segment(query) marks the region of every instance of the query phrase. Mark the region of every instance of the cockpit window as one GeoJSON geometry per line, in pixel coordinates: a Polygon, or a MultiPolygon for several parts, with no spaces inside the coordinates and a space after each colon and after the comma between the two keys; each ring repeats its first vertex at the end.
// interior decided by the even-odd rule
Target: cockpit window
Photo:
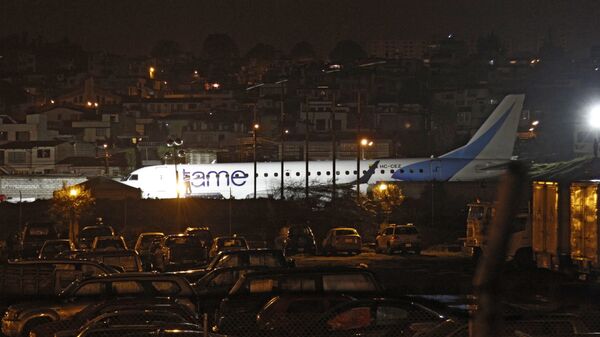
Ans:
{"type": "Polygon", "coordinates": [[[128,180],[133,180],[137,181],[138,180],[138,176],[137,174],[134,174],[130,175],[130,176],[128,180]]]}

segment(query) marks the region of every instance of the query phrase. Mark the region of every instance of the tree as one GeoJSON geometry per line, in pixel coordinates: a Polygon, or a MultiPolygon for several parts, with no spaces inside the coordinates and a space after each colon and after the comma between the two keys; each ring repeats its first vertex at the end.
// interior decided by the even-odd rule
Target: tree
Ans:
{"type": "Polygon", "coordinates": [[[169,40],[159,40],[156,44],[152,49],[151,54],[152,56],[160,59],[171,58],[180,54],[181,50],[180,46],[177,41],[169,40]]]}
{"type": "Polygon", "coordinates": [[[202,50],[203,55],[208,59],[213,60],[228,60],[236,58],[239,56],[239,50],[237,45],[229,35],[225,34],[209,34],[203,43],[202,50]]]}
{"type": "Polygon", "coordinates": [[[364,58],[368,55],[361,46],[357,43],[351,40],[343,40],[338,42],[334,49],[330,52],[329,57],[332,62],[340,63],[345,64],[353,62],[364,58]]]}
{"type": "Polygon", "coordinates": [[[306,41],[302,41],[293,46],[290,52],[290,55],[293,60],[298,61],[312,60],[316,58],[316,54],[312,45],[306,41]]]}
{"type": "Polygon", "coordinates": [[[373,201],[379,210],[379,214],[383,216],[382,223],[388,223],[390,219],[390,215],[394,212],[394,210],[402,204],[405,198],[404,194],[398,185],[391,183],[380,183],[373,188],[373,201]]]}
{"type": "Polygon", "coordinates": [[[68,224],[69,232],[69,239],[75,242],[79,231],[79,220],[82,214],[88,211],[94,203],[94,199],[91,195],[90,191],[76,186],[68,186],[64,183],[62,188],[54,192],[50,211],[53,216],[64,224],[68,224]]]}

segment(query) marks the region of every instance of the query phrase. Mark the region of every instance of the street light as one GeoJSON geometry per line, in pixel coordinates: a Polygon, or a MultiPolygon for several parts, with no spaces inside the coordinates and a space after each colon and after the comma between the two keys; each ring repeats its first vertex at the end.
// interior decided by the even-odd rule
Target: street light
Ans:
{"type": "Polygon", "coordinates": [[[365,160],[365,148],[373,146],[374,142],[368,139],[364,138],[360,140],[361,150],[361,156],[362,160],[365,160]]]}
{"type": "Polygon", "coordinates": [[[109,144],[105,143],[102,145],[104,152],[104,157],[105,171],[105,175],[108,175],[109,173],[109,169],[108,160],[109,156],[108,151],[108,145],[109,144]]]}
{"type": "Polygon", "coordinates": [[[177,168],[178,158],[182,158],[185,157],[185,151],[177,149],[183,145],[183,140],[179,138],[174,139],[170,138],[167,140],[167,147],[172,148],[172,153],[168,153],[164,158],[172,158],[174,162],[175,172],[175,182],[176,196],[178,200],[180,198],[180,194],[181,188],[179,180],[179,173],[177,168]]]}

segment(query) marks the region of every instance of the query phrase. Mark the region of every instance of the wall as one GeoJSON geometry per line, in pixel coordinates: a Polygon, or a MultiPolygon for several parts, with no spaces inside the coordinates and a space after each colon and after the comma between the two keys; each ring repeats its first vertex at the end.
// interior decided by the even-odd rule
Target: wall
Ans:
{"type": "Polygon", "coordinates": [[[87,180],[86,177],[65,176],[55,177],[31,176],[0,176],[0,194],[3,194],[10,198],[19,199],[19,191],[22,195],[22,198],[27,199],[33,198],[38,199],[51,199],[54,191],[62,188],[63,182],[69,185],[77,184],[87,180]]]}

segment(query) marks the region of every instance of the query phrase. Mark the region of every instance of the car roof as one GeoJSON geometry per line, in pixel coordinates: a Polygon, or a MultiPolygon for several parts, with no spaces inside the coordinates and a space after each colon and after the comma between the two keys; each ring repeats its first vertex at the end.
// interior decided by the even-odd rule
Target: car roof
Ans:
{"type": "Polygon", "coordinates": [[[106,228],[108,228],[112,229],[112,226],[108,225],[89,225],[91,226],[87,226],[83,227],[82,231],[88,229],[106,228]]]}
{"type": "Polygon", "coordinates": [[[122,236],[118,235],[113,235],[111,236],[96,236],[96,239],[99,240],[118,239],[118,240],[123,239],[122,236]]]}
{"type": "Polygon", "coordinates": [[[52,239],[50,240],[45,240],[45,243],[53,243],[66,242],[70,242],[70,239],[52,239]]]}
{"type": "Polygon", "coordinates": [[[283,268],[268,268],[264,270],[257,271],[245,274],[247,278],[248,277],[257,277],[273,275],[294,275],[330,273],[364,273],[374,275],[372,271],[364,268],[343,266],[319,266],[317,267],[305,267],[283,268]]]}
{"type": "Polygon", "coordinates": [[[246,254],[263,253],[267,254],[268,253],[282,253],[282,250],[277,249],[263,248],[255,248],[253,249],[234,251],[222,251],[218,253],[218,256],[223,255],[246,254]]]}
{"type": "Polygon", "coordinates": [[[174,278],[185,281],[185,279],[180,276],[171,274],[165,274],[153,272],[124,272],[120,273],[94,276],[86,278],[87,279],[80,281],[95,281],[100,280],[104,281],[123,280],[148,279],[158,279],[156,280],[165,279],[172,279],[174,278]]]}
{"type": "Polygon", "coordinates": [[[174,234],[166,235],[165,238],[169,238],[182,237],[193,237],[193,235],[181,233],[177,233],[179,234],[174,234]]]}
{"type": "Polygon", "coordinates": [[[142,232],[144,233],[140,233],[139,236],[164,236],[166,235],[162,232],[142,232]]]}
{"type": "Polygon", "coordinates": [[[245,237],[244,236],[232,235],[228,235],[224,236],[219,236],[215,238],[215,240],[226,239],[244,239],[245,241],[245,237]]]}
{"type": "Polygon", "coordinates": [[[334,227],[336,228],[331,228],[330,231],[345,230],[350,230],[357,231],[356,228],[348,227],[334,227]]]}

